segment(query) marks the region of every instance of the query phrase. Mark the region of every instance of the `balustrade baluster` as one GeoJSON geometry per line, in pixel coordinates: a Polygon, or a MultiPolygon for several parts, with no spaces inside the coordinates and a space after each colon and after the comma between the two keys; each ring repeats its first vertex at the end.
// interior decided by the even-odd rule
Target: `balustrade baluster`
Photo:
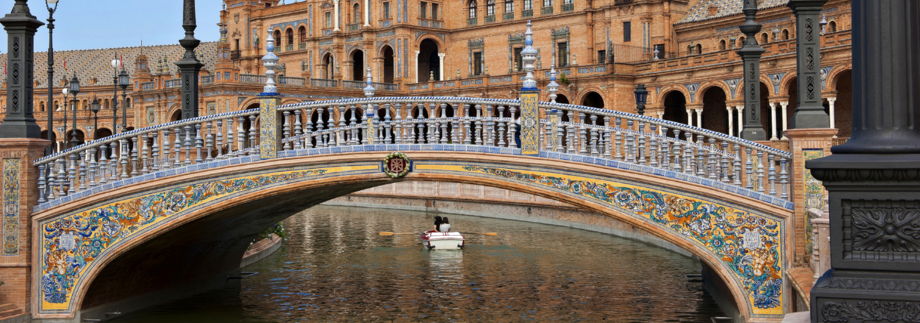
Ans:
{"type": "MultiPolygon", "coordinates": [[[[354,145],[360,144],[357,134],[357,127],[358,125],[356,115],[356,106],[351,104],[350,109],[351,113],[351,117],[349,121],[349,126],[352,126],[350,137],[349,144],[354,145]]],[[[373,118],[373,124],[375,127],[380,128],[381,124],[379,123],[379,119],[376,113],[374,113],[373,118]]],[[[379,142],[382,138],[382,131],[376,131],[375,137],[375,142],[379,142]]],[[[372,105],[367,106],[372,109],[372,105]]]]}
{"type": "Polygon", "coordinates": [[[217,121],[213,120],[209,122],[205,122],[207,127],[206,144],[207,151],[206,154],[206,161],[211,161],[215,158],[212,157],[212,151],[215,147],[215,142],[213,134],[212,136],[213,125],[217,121]]]}
{"type": "Polygon", "coordinates": [[[678,172],[682,172],[683,165],[681,162],[681,158],[683,153],[682,150],[682,141],[679,139],[681,131],[677,129],[673,130],[675,140],[673,145],[674,149],[674,162],[672,163],[674,171],[678,172]]]}
{"type": "Polygon", "coordinates": [[[100,178],[96,181],[101,185],[107,182],[106,176],[106,172],[108,167],[107,144],[103,142],[100,146],[100,158],[99,162],[97,166],[97,173],[96,175],[100,178]]]}
{"type": "Polygon", "coordinates": [[[202,155],[203,139],[201,135],[201,123],[197,123],[193,126],[195,127],[196,135],[195,141],[196,155],[195,163],[198,164],[203,162],[202,155]]]}
{"type": "Polygon", "coordinates": [[[446,115],[445,111],[446,107],[446,104],[442,103],[440,105],[440,109],[436,111],[435,116],[434,124],[436,133],[435,136],[435,143],[439,144],[443,144],[445,139],[446,133],[446,121],[442,120],[446,115]]]}
{"type": "Polygon", "coordinates": [[[301,143],[303,131],[301,120],[301,109],[295,109],[294,112],[294,138],[295,136],[294,145],[294,149],[298,150],[303,149],[303,145],[301,143]]]}
{"type": "Polygon", "coordinates": [[[646,156],[647,152],[647,142],[645,128],[645,122],[640,119],[637,121],[638,125],[638,136],[639,150],[638,154],[639,156],[638,160],[639,164],[644,165],[648,165],[646,156]]]}
{"type": "Polygon", "coordinates": [[[191,164],[191,158],[190,154],[193,142],[191,136],[191,125],[186,124],[183,128],[184,128],[185,139],[183,143],[183,149],[185,156],[183,162],[183,166],[187,166],[191,164]]]}
{"type": "MultiPolygon", "coordinates": [[[[38,193],[39,197],[38,201],[40,204],[46,202],[46,192],[45,190],[47,182],[47,179],[45,175],[46,164],[38,164],[39,172],[38,193]]],[[[92,175],[89,176],[92,178],[92,175]]]]}
{"type": "MultiPolygon", "coordinates": [[[[116,148],[116,144],[120,142],[116,140],[110,143],[110,158],[109,156],[110,164],[110,169],[109,173],[111,178],[113,182],[118,179],[118,158],[116,148]]],[[[118,149],[122,149],[119,146],[118,149]]]]}
{"type": "Polygon", "coordinates": [[[163,163],[162,169],[167,169],[171,168],[171,164],[170,159],[171,155],[170,144],[170,137],[169,139],[170,130],[167,128],[163,130],[163,142],[162,147],[163,159],[164,165],[163,163]]]}
{"type": "Polygon", "coordinates": [[[59,165],[58,182],[59,189],[57,195],[60,197],[67,197],[67,183],[66,160],[66,156],[61,156],[58,160],[59,165]]]}
{"type": "Polygon", "coordinates": [[[509,105],[510,120],[508,120],[507,128],[508,130],[508,146],[512,148],[517,148],[517,125],[516,121],[517,121],[516,117],[517,107],[514,105],[509,105]]]}
{"type": "Polygon", "coordinates": [[[757,192],[763,193],[765,190],[764,176],[765,178],[764,168],[763,151],[757,150],[757,165],[756,172],[758,181],[756,187],[757,192]]]}
{"type": "Polygon", "coordinates": [[[565,149],[564,145],[566,144],[565,140],[565,136],[564,134],[565,130],[564,126],[562,122],[562,117],[565,111],[560,109],[554,109],[557,116],[555,128],[556,128],[556,132],[555,136],[557,137],[556,143],[556,147],[554,149],[555,152],[564,153],[565,149]]]}
{"type": "MultiPolygon", "coordinates": [[[[405,119],[406,125],[406,131],[407,139],[406,143],[411,144],[415,144],[416,142],[415,132],[416,126],[414,118],[412,115],[413,107],[413,103],[408,103],[406,107],[407,109],[407,118],[405,119]]],[[[421,116],[421,114],[418,115],[421,116]]]]}
{"type": "Polygon", "coordinates": [[[599,157],[599,152],[598,148],[599,144],[598,130],[596,126],[596,122],[598,117],[595,113],[590,115],[591,123],[591,129],[590,127],[591,135],[590,145],[591,151],[591,157],[599,157]]]}
{"type": "Polygon", "coordinates": [[[621,126],[622,122],[622,119],[616,116],[615,121],[615,136],[613,148],[615,151],[615,159],[618,161],[623,161],[624,154],[628,155],[628,151],[623,151],[625,146],[623,140],[622,130],[621,126]]]}
{"type": "Polygon", "coordinates": [[[451,120],[451,130],[450,128],[451,136],[451,140],[452,144],[457,145],[461,144],[461,138],[463,135],[463,130],[461,127],[461,123],[460,119],[463,115],[458,112],[458,109],[462,110],[462,103],[455,103],[451,108],[453,116],[451,120]]]}
{"type": "Polygon", "coordinates": [[[542,142],[543,147],[541,148],[546,151],[553,151],[554,147],[552,147],[552,139],[556,135],[552,131],[552,119],[550,115],[553,112],[549,110],[544,110],[546,114],[546,119],[540,121],[543,125],[542,133],[545,139],[542,142]]]}
{"type": "Polygon", "coordinates": [[[610,116],[603,116],[603,127],[604,125],[603,132],[603,156],[607,159],[613,159],[611,150],[613,149],[611,141],[612,132],[611,134],[610,129],[611,125],[610,120],[610,116]]]}
{"type": "Polygon", "coordinates": [[[145,175],[151,172],[148,167],[149,152],[148,141],[149,133],[144,133],[141,138],[142,142],[141,156],[141,160],[142,166],[141,173],[145,175]]]}
{"type": "Polygon", "coordinates": [[[708,178],[712,180],[718,180],[719,166],[718,161],[716,155],[716,151],[719,149],[716,145],[716,140],[714,137],[710,137],[709,140],[708,163],[709,165],[708,173],[708,178]]]}
{"type": "Polygon", "coordinates": [[[780,197],[781,199],[788,200],[788,188],[789,180],[787,169],[787,161],[786,157],[780,157],[780,164],[781,168],[780,177],[780,183],[782,191],[780,197]]]}
{"type": "Polygon", "coordinates": [[[282,111],[283,125],[282,129],[283,133],[283,140],[282,150],[286,151],[292,149],[292,145],[289,140],[292,136],[291,131],[291,127],[289,119],[290,119],[290,111],[282,111]]]}
{"type": "Polygon", "coordinates": [[[581,122],[579,126],[579,144],[578,153],[583,156],[586,156],[588,153],[588,149],[587,145],[588,141],[587,126],[587,113],[582,112],[578,112],[576,116],[581,118],[581,122]]]}
{"type": "Polygon", "coordinates": [[[344,117],[345,112],[347,107],[343,105],[340,105],[338,110],[339,114],[339,119],[334,128],[335,140],[334,146],[341,146],[345,144],[344,137],[345,135],[343,130],[347,125],[346,119],[344,117]]]}
{"type": "Polygon", "coordinates": [[[506,147],[505,136],[506,138],[507,133],[505,130],[505,120],[503,117],[504,110],[504,106],[500,105],[497,107],[498,111],[498,119],[497,123],[498,127],[497,133],[498,141],[498,147],[506,147]]]}
{"type": "Polygon", "coordinates": [[[658,141],[657,130],[658,126],[653,123],[649,123],[650,132],[648,135],[649,141],[648,145],[649,153],[649,166],[657,168],[659,164],[658,159],[658,148],[659,144],[658,141]]]}
{"type": "Polygon", "coordinates": [[[239,156],[244,156],[244,150],[247,143],[244,126],[244,115],[237,118],[236,136],[237,140],[237,149],[241,155],[239,156]]]}
{"type": "Polygon", "coordinates": [[[741,152],[739,144],[735,143],[733,146],[733,150],[735,157],[733,161],[733,176],[734,174],[733,184],[740,187],[742,186],[742,181],[741,176],[742,172],[741,163],[741,152]]]}
{"type": "Polygon", "coordinates": [[[138,140],[139,138],[136,134],[129,139],[129,141],[132,145],[130,152],[131,163],[132,167],[131,176],[137,176],[140,174],[138,164],[138,156],[139,158],[138,149],[138,140]]]}
{"type": "Polygon", "coordinates": [[[635,146],[634,135],[632,131],[633,129],[633,120],[627,120],[627,128],[625,134],[625,147],[624,152],[626,161],[630,163],[636,163],[636,151],[635,146]]]}
{"type": "Polygon", "coordinates": [[[683,166],[685,174],[694,174],[695,165],[694,152],[694,144],[693,135],[689,130],[684,132],[686,142],[683,159],[685,164],[683,166]]]}
{"type": "Polygon", "coordinates": [[[569,121],[566,125],[566,153],[571,154],[575,154],[576,152],[575,141],[577,141],[577,137],[578,135],[575,130],[574,123],[574,117],[573,111],[569,110],[570,111],[566,111],[566,115],[569,121]]]}
{"type": "Polygon", "coordinates": [[[394,140],[395,134],[391,135],[393,128],[390,112],[390,104],[388,103],[383,104],[385,112],[384,113],[383,124],[384,122],[384,136],[383,134],[385,144],[390,144],[395,142],[394,140]]]}
{"type": "Polygon", "coordinates": [[[159,163],[160,153],[160,149],[158,137],[158,132],[156,131],[151,132],[153,144],[152,149],[152,153],[153,157],[151,163],[151,168],[152,172],[157,172],[160,168],[159,163]]]}
{"type": "Polygon", "coordinates": [[[86,189],[86,175],[87,177],[85,158],[86,160],[86,151],[85,150],[79,152],[79,157],[80,161],[79,166],[79,181],[80,185],[79,188],[81,191],[86,189]]]}
{"type": "Polygon", "coordinates": [[[671,157],[670,142],[667,136],[668,132],[668,128],[662,125],[658,130],[659,138],[659,163],[663,169],[670,169],[670,155],[671,157]]]}
{"type": "Polygon", "coordinates": [[[67,174],[68,186],[69,184],[68,194],[72,194],[76,192],[77,182],[76,183],[77,177],[76,158],[77,158],[76,154],[72,153],[68,155],[70,161],[67,174]]]}
{"type": "Polygon", "coordinates": [[[249,155],[259,155],[259,150],[256,144],[256,115],[249,115],[250,123],[249,134],[248,138],[250,142],[250,148],[249,155]]]}
{"type": "Polygon", "coordinates": [[[404,133],[404,119],[402,118],[401,107],[401,103],[395,103],[395,119],[394,124],[395,128],[394,139],[396,144],[403,144],[405,136],[404,133]]]}
{"type": "Polygon", "coordinates": [[[89,149],[90,154],[90,158],[88,172],[89,184],[89,188],[93,188],[96,187],[96,176],[98,163],[96,162],[97,149],[98,148],[94,147],[89,149]]]}
{"type": "Polygon", "coordinates": [[[45,200],[51,200],[55,199],[56,194],[56,178],[54,168],[55,162],[56,161],[52,160],[45,164],[45,168],[47,172],[47,179],[45,189],[47,190],[45,200]]]}
{"type": "Polygon", "coordinates": [[[728,150],[729,142],[722,140],[721,145],[722,147],[720,161],[721,159],[721,181],[726,184],[730,183],[729,163],[728,154],[728,150]]]}
{"type": "MultiPolygon", "coordinates": [[[[304,129],[305,136],[304,137],[304,148],[309,149],[313,148],[313,143],[312,139],[313,137],[312,108],[307,108],[305,113],[306,119],[306,123],[304,129]]],[[[239,122],[241,126],[242,128],[242,122],[239,122]]]]}
{"type": "Polygon", "coordinates": [[[696,160],[697,165],[696,170],[696,175],[701,177],[706,176],[706,170],[707,164],[705,158],[706,154],[705,153],[705,142],[706,144],[705,136],[701,135],[697,135],[696,160]]]}
{"type": "Polygon", "coordinates": [[[463,144],[468,145],[472,144],[471,127],[471,123],[469,118],[469,114],[470,104],[463,104],[461,107],[461,114],[463,126],[463,144]]]}
{"type": "Polygon", "coordinates": [[[753,176],[753,165],[751,155],[752,150],[748,147],[745,148],[746,155],[746,159],[745,168],[747,177],[747,181],[746,188],[749,189],[753,189],[754,185],[753,176]]]}
{"type": "Polygon", "coordinates": [[[112,162],[112,182],[116,181],[120,178],[125,180],[128,176],[127,171],[127,152],[125,148],[126,144],[125,139],[119,139],[112,143],[112,155],[110,159],[112,162]],[[115,146],[117,142],[118,147],[118,151],[116,156],[115,146]]]}
{"type": "Polygon", "coordinates": [[[769,183],[770,187],[769,194],[771,196],[776,196],[777,194],[775,187],[776,177],[775,158],[775,154],[768,154],[769,174],[769,183]]]}
{"type": "Polygon", "coordinates": [[[216,159],[222,159],[226,157],[223,153],[223,120],[219,119],[216,122],[216,148],[217,154],[216,159]]]}
{"type": "MultiPolygon", "coordinates": [[[[175,156],[172,167],[175,168],[181,167],[181,156],[182,142],[181,137],[182,133],[181,126],[177,126],[173,132],[175,136],[175,140],[173,144],[173,152],[175,156]]],[[[218,129],[218,135],[219,133],[219,127],[218,129]]],[[[218,150],[219,152],[219,147],[218,150]]]]}
{"type": "Polygon", "coordinates": [[[481,104],[475,104],[476,113],[476,117],[473,124],[475,128],[475,145],[482,145],[483,142],[482,136],[483,132],[482,109],[481,104]]]}

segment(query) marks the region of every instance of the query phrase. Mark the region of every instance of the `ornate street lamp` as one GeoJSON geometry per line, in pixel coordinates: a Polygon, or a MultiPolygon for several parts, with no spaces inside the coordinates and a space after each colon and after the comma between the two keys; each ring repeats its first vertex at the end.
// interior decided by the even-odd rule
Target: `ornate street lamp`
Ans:
{"type": "Polygon", "coordinates": [[[127,106],[126,95],[126,89],[129,85],[130,81],[130,77],[122,65],[122,69],[118,76],[119,85],[122,89],[122,110],[123,114],[122,127],[122,132],[126,131],[127,127],[126,121],[127,119],[126,110],[127,106]]]}
{"type": "Polygon", "coordinates": [[[118,66],[122,63],[117,57],[117,53],[115,53],[115,59],[112,60],[111,64],[113,68],[114,73],[113,74],[113,85],[114,89],[113,98],[113,121],[112,125],[113,129],[112,133],[114,134],[118,133],[117,128],[117,119],[118,101],[117,97],[118,79],[118,66]]]}
{"type": "Polygon", "coordinates": [[[53,104],[53,88],[54,72],[53,68],[54,64],[53,37],[54,22],[53,15],[57,8],[58,0],[45,0],[49,14],[47,27],[49,31],[49,42],[47,70],[48,76],[48,100],[46,105],[47,115],[47,134],[46,139],[52,142],[52,143],[46,151],[46,156],[51,154],[53,152],[55,142],[51,139],[54,133],[53,129],[53,119],[54,109],[51,105],[53,104]]]}
{"type": "Polygon", "coordinates": [[[827,32],[826,27],[828,23],[827,18],[826,20],[826,15],[822,15],[822,19],[819,23],[819,24],[821,28],[821,34],[823,35],[827,32]]]}
{"type": "Polygon", "coordinates": [[[77,132],[76,118],[77,120],[76,109],[77,96],[80,91],[80,82],[74,73],[73,79],[71,79],[69,92],[73,95],[73,110],[72,137],[70,141],[71,147],[75,147],[79,142],[76,137],[77,135],[76,130],[77,132]]]}
{"type": "Polygon", "coordinates": [[[96,134],[98,133],[98,117],[97,115],[100,110],[100,105],[98,99],[94,98],[94,99],[91,106],[92,111],[94,114],[94,122],[93,133],[94,131],[93,138],[94,140],[99,138],[96,138],[96,134]]]}
{"type": "Polygon", "coordinates": [[[69,93],[69,89],[65,86],[62,90],[63,97],[61,105],[62,111],[63,117],[64,115],[63,122],[63,129],[64,129],[61,133],[63,137],[62,140],[64,148],[65,150],[67,147],[67,137],[66,139],[67,134],[66,130],[67,122],[67,97],[69,93]]]}
{"type": "Polygon", "coordinates": [[[634,92],[636,100],[637,106],[637,113],[640,115],[644,115],[645,110],[645,106],[648,94],[645,84],[639,84],[634,92]]]}

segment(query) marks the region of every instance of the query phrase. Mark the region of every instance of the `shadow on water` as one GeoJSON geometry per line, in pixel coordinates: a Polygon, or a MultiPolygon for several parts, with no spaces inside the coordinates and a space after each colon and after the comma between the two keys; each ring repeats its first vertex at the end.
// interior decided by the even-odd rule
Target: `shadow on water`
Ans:
{"type": "Polygon", "coordinates": [[[532,321],[703,322],[724,314],[699,283],[688,283],[683,275],[700,273],[701,267],[697,260],[639,242],[575,229],[495,219],[450,215],[452,228],[470,232],[499,232],[497,237],[467,235],[467,247],[461,251],[429,251],[423,248],[415,235],[378,236],[378,231],[419,232],[431,228],[433,215],[417,212],[323,206],[313,208],[284,221],[291,237],[277,253],[243,269],[261,273],[241,281],[233,281],[223,288],[118,318],[115,322],[283,322],[376,321],[409,322],[422,321],[532,321]]]}

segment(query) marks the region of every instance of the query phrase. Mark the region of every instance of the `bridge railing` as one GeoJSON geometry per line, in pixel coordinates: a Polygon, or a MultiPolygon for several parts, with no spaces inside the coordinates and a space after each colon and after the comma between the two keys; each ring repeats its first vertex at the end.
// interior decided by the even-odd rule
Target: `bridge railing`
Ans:
{"type": "MultiPolygon", "coordinates": [[[[574,156],[599,158],[633,166],[629,168],[698,183],[721,183],[789,201],[789,153],[727,135],[668,121],[626,113],[581,106],[543,102],[538,104],[537,132],[540,137],[540,156],[565,160],[583,160],[574,156]]],[[[309,102],[278,106],[282,139],[274,149],[281,151],[370,144],[420,144],[463,145],[520,148],[522,128],[520,100],[449,97],[373,97],[365,98],[309,102]]],[[[174,122],[133,131],[97,140],[35,161],[40,173],[41,203],[99,187],[111,182],[130,179],[165,170],[242,155],[258,154],[259,136],[258,110],[248,110],[174,122]]]]}
{"type": "Polygon", "coordinates": [[[33,163],[39,170],[39,204],[103,186],[110,182],[142,176],[165,170],[242,155],[258,154],[258,131],[256,119],[260,111],[254,109],[177,121],[127,132],[92,141],[37,160],[33,163]]]}

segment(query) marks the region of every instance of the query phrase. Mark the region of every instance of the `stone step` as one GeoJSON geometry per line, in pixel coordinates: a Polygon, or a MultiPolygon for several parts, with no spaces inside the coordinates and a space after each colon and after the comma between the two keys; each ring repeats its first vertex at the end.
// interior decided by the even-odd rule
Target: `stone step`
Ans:
{"type": "Polygon", "coordinates": [[[23,313],[21,309],[12,304],[4,304],[0,306],[0,321],[18,316],[23,313]]]}

